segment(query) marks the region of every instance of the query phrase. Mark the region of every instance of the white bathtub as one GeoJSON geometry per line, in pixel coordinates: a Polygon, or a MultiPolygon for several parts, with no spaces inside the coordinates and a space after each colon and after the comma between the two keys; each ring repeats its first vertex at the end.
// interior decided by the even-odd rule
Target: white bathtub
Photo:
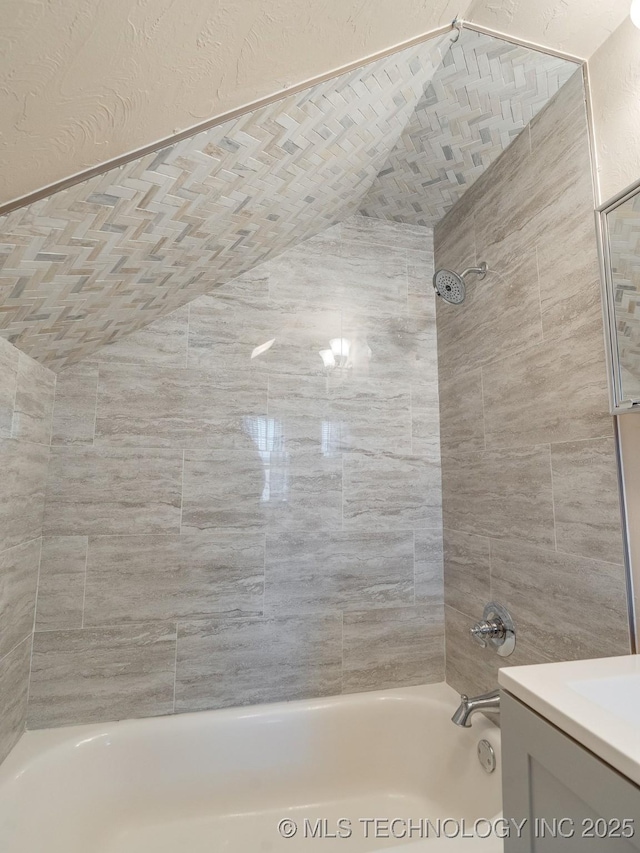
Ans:
{"type": "Polygon", "coordinates": [[[493,835],[488,840],[462,839],[463,824],[457,839],[443,837],[456,834],[455,823],[440,824],[441,837],[438,841],[424,820],[465,820],[467,828],[478,818],[493,818],[500,812],[500,768],[489,777],[482,769],[475,754],[478,741],[485,736],[499,753],[499,729],[478,715],[471,729],[456,728],[449,720],[459,698],[446,684],[428,686],[330,698],[27,733],[0,768],[0,852],[5,853],[227,853],[292,853],[313,848],[361,851],[407,847],[401,833],[409,833],[408,819],[423,820],[411,829],[413,850],[467,850],[472,853],[501,851],[502,843],[493,835]],[[298,830],[293,838],[284,839],[277,828],[283,819],[294,821],[298,830]],[[365,823],[366,819],[394,820],[385,839],[385,823],[365,823]],[[350,838],[326,838],[339,828],[344,836],[351,826],[350,838]]]}

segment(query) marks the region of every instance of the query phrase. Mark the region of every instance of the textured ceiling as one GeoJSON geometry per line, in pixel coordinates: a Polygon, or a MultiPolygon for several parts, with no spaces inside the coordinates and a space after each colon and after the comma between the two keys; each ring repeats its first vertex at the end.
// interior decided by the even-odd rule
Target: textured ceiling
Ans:
{"type": "Polygon", "coordinates": [[[464,29],[460,39],[450,47],[398,142],[360,208],[361,214],[418,225],[433,227],[541,109],[577,69],[575,64],[464,29]]]}
{"type": "Polygon", "coordinates": [[[0,333],[32,356],[57,370],[237,276],[362,208],[368,215],[430,225],[491,162],[533,114],[544,105],[576,66],[466,31],[454,46],[449,34],[375,62],[90,179],[0,218],[0,333]]]}

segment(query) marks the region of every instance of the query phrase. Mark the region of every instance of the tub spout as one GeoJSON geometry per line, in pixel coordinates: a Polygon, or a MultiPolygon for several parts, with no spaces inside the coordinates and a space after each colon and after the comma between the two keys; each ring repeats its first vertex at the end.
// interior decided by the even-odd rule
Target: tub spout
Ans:
{"type": "Polygon", "coordinates": [[[453,723],[459,726],[466,727],[471,727],[471,719],[473,715],[479,712],[492,713],[499,713],[500,707],[500,692],[498,689],[476,697],[470,698],[465,695],[461,695],[461,703],[452,717],[453,723]]]}

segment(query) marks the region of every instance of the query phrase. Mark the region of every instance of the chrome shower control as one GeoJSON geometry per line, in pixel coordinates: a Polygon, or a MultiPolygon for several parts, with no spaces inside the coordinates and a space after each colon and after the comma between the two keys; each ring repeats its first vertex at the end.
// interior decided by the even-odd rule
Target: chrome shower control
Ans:
{"type": "Polygon", "coordinates": [[[506,657],[512,654],[515,648],[516,640],[515,627],[508,611],[499,604],[492,602],[485,606],[482,620],[477,623],[470,629],[472,638],[477,643],[483,648],[491,646],[496,650],[498,655],[506,657]]]}

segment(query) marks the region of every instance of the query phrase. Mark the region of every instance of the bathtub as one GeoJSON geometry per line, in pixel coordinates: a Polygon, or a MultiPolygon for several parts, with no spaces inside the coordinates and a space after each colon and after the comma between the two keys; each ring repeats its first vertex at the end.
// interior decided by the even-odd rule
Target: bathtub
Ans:
{"type": "Polygon", "coordinates": [[[475,751],[480,738],[489,739],[499,757],[499,730],[482,716],[475,716],[472,729],[456,728],[449,719],[460,698],[448,685],[440,684],[370,693],[26,733],[0,768],[0,850],[4,853],[192,853],[296,853],[308,849],[385,850],[498,853],[503,845],[494,832],[485,840],[486,829],[471,838],[474,821],[500,815],[500,767],[490,776],[481,768],[475,751]]]}

